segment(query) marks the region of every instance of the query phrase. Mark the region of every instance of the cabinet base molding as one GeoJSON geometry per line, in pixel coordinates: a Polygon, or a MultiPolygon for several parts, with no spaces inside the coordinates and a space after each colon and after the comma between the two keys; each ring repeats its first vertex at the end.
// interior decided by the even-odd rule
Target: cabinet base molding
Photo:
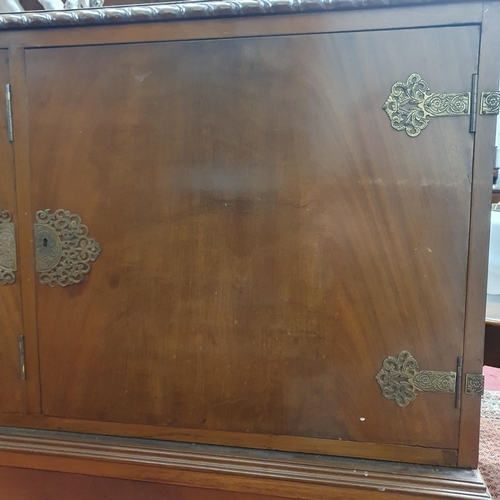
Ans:
{"type": "MultiPolygon", "coordinates": [[[[478,470],[411,465],[390,462],[268,451],[128,438],[118,438],[58,432],[0,428],[0,466],[141,481],[182,487],[238,493],[238,500],[246,499],[246,495],[263,495],[270,498],[297,498],[314,500],[327,499],[432,499],[491,499],[478,470]]],[[[192,495],[186,490],[187,495],[181,498],[201,498],[192,495]]]]}
{"type": "Polygon", "coordinates": [[[0,416],[0,428],[19,428],[43,431],[57,431],[144,439],[193,443],[267,450],[276,450],[309,454],[316,454],[409,463],[416,464],[455,467],[458,461],[457,450],[378,443],[308,438],[292,436],[227,432],[201,429],[186,429],[149,425],[72,419],[38,415],[5,414],[0,416]]]}

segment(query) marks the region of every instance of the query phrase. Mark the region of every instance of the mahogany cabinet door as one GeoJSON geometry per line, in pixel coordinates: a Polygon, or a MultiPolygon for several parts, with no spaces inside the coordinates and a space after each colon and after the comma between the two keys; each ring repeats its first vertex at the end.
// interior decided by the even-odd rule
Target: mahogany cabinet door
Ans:
{"type": "Polygon", "coordinates": [[[479,27],[460,27],[37,49],[25,51],[33,218],[37,210],[65,210],[78,215],[102,250],[81,283],[58,286],[56,273],[44,273],[53,286],[36,282],[42,408],[44,416],[186,429],[186,440],[223,435],[227,444],[241,443],[241,435],[284,436],[457,449],[459,416],[454,393],[420,392],[405,408],[384,397],[375,377],[385,359],[407,349],[423,370],[454,372],[462,354],[470,209],[473,136],[469,132],[469,116],[434,117],[416,138],[393,128],[383,106],[395,84],[418,72],[434,92],[468,92],[478,63],[479,27]]]}
{"type": "Polygon", "coordinates": [[[12,146],[9,139],[6,116],[6,86],[9,81],[9,72],[7,54],[7,50],[0,50],[0,186],[0,382],[0,413],[23,413],[25,409],[25,381],[21,380],[21,373],[19,343],[20,337],[23,333],[22,311],[20,281],[19,273],[14,270],[18,268],[18,250],[17,239],[18,219],[16,197],[16,188],[12,146]]]}

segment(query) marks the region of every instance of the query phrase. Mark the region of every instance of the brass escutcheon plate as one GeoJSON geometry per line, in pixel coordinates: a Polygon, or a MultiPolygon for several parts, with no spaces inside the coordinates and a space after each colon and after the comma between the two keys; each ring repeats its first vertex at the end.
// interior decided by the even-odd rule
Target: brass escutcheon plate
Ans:
{"type": "Polygon", "coordinates": [[[85,275],[90,272],[90,264],[96,260],[101,252],[99,244],[92,238],[88,237],[88,227],[82,223],[81,218],[67,210],[59,209],[52,213],[48,209],[36,212],[36,222],[34,226],[35,238],[36,270],[40,273],[39,280],[43,285],[54,286],[54,284],[64,287],[82,282],[85,275]]]}

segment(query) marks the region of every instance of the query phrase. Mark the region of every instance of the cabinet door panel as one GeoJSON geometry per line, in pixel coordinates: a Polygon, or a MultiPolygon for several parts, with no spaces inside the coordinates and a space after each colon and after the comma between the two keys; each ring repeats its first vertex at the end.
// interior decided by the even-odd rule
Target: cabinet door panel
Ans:
{"type": "Polygon", "coordinates": [[[456,358],[462,354],[470,205],[473,137],[468,133],[468,117],[435,117],[416,139],[393,129],[382,107],[395,83],[418,71],[435,92],[468,91],[477,65],[478,27],[463,27],[222,40],[28,50],[26,54],[33,209],[66,209],[79,215],[103,250],[83,283],[62,288],[36,284],[43,413],[52,416],[202,430],[296,436],[450,448],[457,448],[459,415],[452,394],[422,393],[404,409],[383,397],[375,377],[386,357],[408,349],[425,370],[456,371],[456,358]]]}
{"type": "MultiPolygon", "coordinates": [[[[17,281],[0,286],[0,413],[21,413],[25,411],[25,386],[26,382],[21,380],[19,354],[19,337],[23,332],[20,283],[18,273],[15,273],[17,281]]],[[[0,98],[0,162],[0,210],[5,210],[12,214],[12,221],[16,235],[18,226],[14,168],[12,147],[8,140],[6,117],[6,103],[5,98],[0,98]]],[[[0,50],[0,95],[4,96],[7,83],[9,82],[9,70],[6,50],[0,50]]],[[[12,251],[10,240],[6,249],[7,241],[3,239],[0,243],[0,252],[3,258],[12,251]]]]}

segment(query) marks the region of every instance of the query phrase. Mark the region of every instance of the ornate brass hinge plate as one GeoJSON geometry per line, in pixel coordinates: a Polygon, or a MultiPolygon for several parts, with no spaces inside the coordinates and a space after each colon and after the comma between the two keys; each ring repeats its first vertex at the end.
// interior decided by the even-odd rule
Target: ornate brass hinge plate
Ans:
{"type": "Polygon", "coordinates": [[[484,374],[466,374],[465,387],[465,394],[479,396],[483,394],[484,390],[484,374]]]}
{"type": "Polygon", "coordinates": [[[15,283],[15,273],[17,270],[17,258],[16,251],[15,230],[14,225],[11,221],[12,219],[12,214],[7,210],[0,209],[0,284],[5,285],[15,283]]]}
{"type": "Polygon", "coordinates": [[[39,280],[41,284],[52,286],[56,284],[63,287],[82,282],[85,275],[90,272],[90,263],[97,259],[101,251],[99,244],[93,239],[88,237],[88,227],[82,223],[81,218],[67,210],[59,209],[51,214],[49,209],[41,211],[36,213],[35,234],[36,270],[40,273],[39,280]]]}
{"type": "Polygon", "coordinates": [[[481,96],[480,111],[480,115],[498,115],[500,108],[500,91],[491,91],[487,92],[482,92],[481,96]]]}
{"type": "Polygon", "coordinates": [[[407,351],[401,351],[396,357],[390,356],[384,360],[382,368],[378,373],[375,378],[378,383],[381,387],[383,396],[390,400],[394,400],[398,406],[402,407],[406,406],[415,399],[419,391],[432,392],[455,393],[457,376],[456,372],[444,372],[424,370],[420,370],[416,359],[407,351]]]}
{"type": "Polygon", "coordinates": [[[431,93],[428,83],[417,73],[413,73],[408,77],[406,82],[396,82],[392,87],[391,93],[383,106],[384,110],[390,118],[391,125],[395,130],[404,131],[411,137],[416,137],[428,126],[430,117],[451,116],[460,116],[469,115],[471,111],[471,92],[445,93],[431,93]]]}

